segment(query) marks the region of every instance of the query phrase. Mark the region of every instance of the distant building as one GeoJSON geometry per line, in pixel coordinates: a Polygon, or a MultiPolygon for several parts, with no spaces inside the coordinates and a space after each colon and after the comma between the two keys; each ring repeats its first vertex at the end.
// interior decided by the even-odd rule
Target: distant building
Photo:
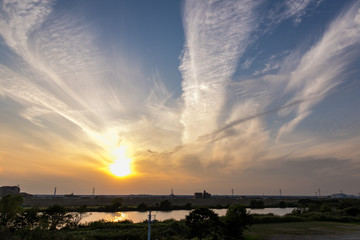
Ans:
{"type": "Polygon", "coordinates": [[[333,194],[332,193],[331,198],[339,199],[337,198],[348,198],[352,197],[343,193],[335,193],[337,194],[333,194]]]}
{"type": "Polygon", "coordinates": [[[73,193],[69,194],[65,194],[64,197],[66,199],[78,199],[81,197],[77,195],[73,195],[75,194],[73,193]]]}
{"type": "Polygon", "coordinates": [[[0,187],[0,196],[1,198],[6,196],[8,195],[19,194],[20,192],[20,187],[16,186],[4,186],[0,187]]]}
{"type": "Polygon", "coordinates": [[[194,198],[197,199],[202,199],[203,198],[203,194],[201,192],[198,192],[194,193],[194,198]]]}
{"type": "Polygon", "coordinates": [[[203,195],[203,199],[207,199],[211,198],[211,194],[209,193],[204,190],[203,195]]]}
{"type": "Polygon", "coordinates": [[[203,194],[202,192],[198,192],[194,193],[194,198],[197,199],[207,199],[211,198],[211,194],[207,192],[204,190],[203,194]]]}

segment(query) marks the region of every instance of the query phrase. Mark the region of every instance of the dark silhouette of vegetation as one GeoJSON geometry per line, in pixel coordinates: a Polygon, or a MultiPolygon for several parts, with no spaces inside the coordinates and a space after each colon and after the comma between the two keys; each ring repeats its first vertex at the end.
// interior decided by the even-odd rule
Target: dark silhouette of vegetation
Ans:
{"type": "Polygon", "coordinates": [[[185,219],[185,223],[188,229],[189,229],[189,233],[190,237],[196,237],[199,239],[201,239],[209,235],[213,236],[217,236],[219,232],[220,221],[218,215],[213,211],[207,208],[200,208],[193,210],[185,219]]]}
{"type": "Polygon", "coordinates": [[[191,210],[193,208],[191,203],[186,203],[184,206],[185,209],[187,210],[191,210]]]}
{"type": "Polygon", "coordinates": [[[224,223],[223,227],[224,231],[224,235],[229,238],[237,239],[241,238],[244,230],[249,228],[252,222],[252,218],[250,214],[249,214],[244,206],[236,204],[229,207],[224,218],[223,219],[224,223]]]}
{"type": "Polygon", "coordinates": [[[170,201],[168,200],[163,200],[165,201],[161,201],[159,206],[159,210],[164,211],[168,211],[172,210],[172,205],[170,201]]]}
{"type": "Polygon", "coordinates": [[[105,208],[103,210],[107,212],[113,212],[120,211],[120,207],[122,206],[123,199],[121,198],[116,198],[111,201],[111,205],[105,206],[105,208]]]}
{"type": "Polygon", "coordinates": [[[18,216],[23,210],[21,206],[23,202],[23,198],[19,195],[8,195],[4,197],[3,197],[1,201],[0,202],[0,224],[1,230],[6,229],[12,231],[16,230],[18,226],[18,216]]]}
{"type": "MultiPolygon", "coordinates": [[[[256,214],[249,215],[244,206],[238,205],[233,205],[228,208],[225,216],[219,217],[213,210],[206,208],[199,208],[191,211],[185,219],[179,221],[173,220],[157,221],[152,224],[152,239],[187,239],[191,238],[206,239],[240,239],[245,231],[251,224],[260,224],[286,222],[315,221],[350,222],[360,222],[360,199],[300,199],[296,208],[292,213],[282,217],[271,214],[262,215],[256,214]]],[[[61,239],[146,239],[147,233],[147,223],[133,223],[128,220],[116,223],[101,221],[94,222],[86,225],[80,225],[80,221],[89,209],[86,205],[75,208],[66,208],[57,204],[41,211],[36,208],[22,209],[23,200],[21,195],[8,195],[0,200],[0,239],[11,240],[30,239],[50,239],[54,240],[61,239]]],[[[172,210],[178,207],[171,204],[170,200],[165,200],[157,204],[156,210],[172,210]]],[[[109,204],[108,209],[123,209],[122,200],[118,199],[109,204]]],[[[146,211],[149,207],[144,202],[135,207],[131,208],[146,211]]],[[[192,209],[191,203],[179,207],[192,209]]],[[[258,206],[261,200],[254,200],[253,205],[258,206]]],[[[288,203],[275,202],[279,206],[288,203]]]]}
{"type": "Polygon", "coordinates": [[[279,201],[279,208],[286,208],[287,206],[285,201],[281,201],[280,203],[279,201]]]}
{"type": "Polygon", "coordinates": [[[148,210],[148,206],[144,203],[140,203],[137,207],[137,210],[143,212],[148,210]]]}
{"type": "Polygon", "coordinates": [[[347,207],[349,208],[345,208],[344,211],[345,214],[351,216],[359,216],[360,214],[360,208],[356,207],[347,207]]]}
{"type": "Polygon", "coordinates": [[[42,216],[43,222],[48,229],[52,230],[59,229],[66,226],[70,219],[71,219],[71,215],[65,211],[65,208],[61,206],[57,205],[53,205],[46,209],[42,216]]]}
{"type": "Polygon", "coordinates": [[[250,208],[255,209],[260,209],[264,208],[264,202],[260,200],[251,200],[250,203],[250,208]]]}

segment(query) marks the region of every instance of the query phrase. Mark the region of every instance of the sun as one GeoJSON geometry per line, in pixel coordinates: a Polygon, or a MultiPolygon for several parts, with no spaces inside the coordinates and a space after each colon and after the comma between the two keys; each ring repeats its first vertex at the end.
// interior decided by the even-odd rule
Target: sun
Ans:
{"type": "Polygon", "coordinates": [[[113,163],[110,164],[109,167],[110,172],[117,177],[124,177],[128,176],[132,174],[132,169],[131,164],[132,160],[126,153],[126,148],[123,146],[121,146],[113,152],[114,159],[113,163]]]}
{"type": "Polygon", "coordinates": [[[109,166],[110,172],[114,175],[118,177],[124,177],[130,175],[132,171],[131,170],[130,159],[119,159],[117,160],[109,166]]]}

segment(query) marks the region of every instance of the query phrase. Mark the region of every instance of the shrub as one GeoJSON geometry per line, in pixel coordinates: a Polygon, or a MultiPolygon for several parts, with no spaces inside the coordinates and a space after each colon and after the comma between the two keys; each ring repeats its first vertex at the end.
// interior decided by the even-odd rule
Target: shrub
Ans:
{"type": "Polygon", "coordinates": [[[356,216],[360,214],[360,209],[356,207],[348,207],[350,208],[345,208],[344,211],[345,214],[351,216],[356,216]]]}
{"type": "Polygon", "coordinates": [[[224,218],[224,223],[223,227],[224,233],[226,237],[236,238],[240,238],[241,237],[244,230],[248,228],[251,224],[252,222],[252,218],[250,214],[249,214],[244,206],[237,204],[233,205],[231,205],[228,209],[224,218]]]}
{"type": "Polygon", "coordinates": [[[186,226],[189,230],[190,237],[198,237],[196,238],[201,239],[207,235],[211,235],[216,236],[219,230],[220,222],[218,215],[213,211],[207,208],[200,208],[193,210],[187,217],[186,215],[185,222],[186,226]]]}

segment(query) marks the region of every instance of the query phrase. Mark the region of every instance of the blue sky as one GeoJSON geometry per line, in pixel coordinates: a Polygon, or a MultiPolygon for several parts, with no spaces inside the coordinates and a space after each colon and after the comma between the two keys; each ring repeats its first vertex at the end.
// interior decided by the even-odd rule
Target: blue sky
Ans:
{"type": "Polygon", "coordinates": [[[357,195],[360,165],[360,130],[359,123],[360,5],[358,1],[302,0],[274,1],[139,1],[2,1],[0,6],[0,163],[0,182],[5,185],[20,185],[23,191],[34,193],[48,193],[57,185],[58,192],[86,194],[95,186],[99,194],[166,193],[173,189],[177,193],[188,194],[205,189],[215,194],[228,194],[233,188],[236,194],[277,194],[281,187],[283,194],[314,194],[320,188],[323,195],[341,191],[357,195]],[[125,172],[132,172],[126,176],[120,176],[125,172]]]}

